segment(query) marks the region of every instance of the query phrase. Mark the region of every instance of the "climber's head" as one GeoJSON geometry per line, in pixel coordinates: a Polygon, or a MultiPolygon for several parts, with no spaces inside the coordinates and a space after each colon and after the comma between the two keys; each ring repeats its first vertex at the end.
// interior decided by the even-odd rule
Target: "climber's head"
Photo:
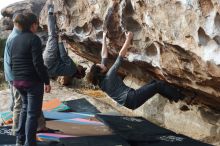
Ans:
{"type": "Polygon", "coordinates": [[[104,79],[107,69],[105,66],[106,65],[100,64],[94,64],[91,68],[89,73],[87,75],[87,80],[94,85],[99,85],[100,82],[104,79]]]}
{"type": "Polygon", "coordinates": [[[77,68],[77,70],[75,74],[74,73],[74,77],[78,78],[76,79],[81,79],[85,77],[86,73],[86,69],[88,69],[83,67],[84,66],[78,65],[77,68]]]}

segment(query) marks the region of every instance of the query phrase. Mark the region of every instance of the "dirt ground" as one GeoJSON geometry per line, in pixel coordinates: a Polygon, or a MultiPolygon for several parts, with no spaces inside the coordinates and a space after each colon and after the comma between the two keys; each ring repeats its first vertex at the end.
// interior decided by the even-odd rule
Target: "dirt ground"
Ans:
{"type": "MultiPolygon", "coordinates": [[[[105,95],[102,91],[98,90],[91,89],[78,86],[74,88],[73,85],[68,87],[60,85],[57,82],[53,81],[51,82],[52,88],[52,89],[51,93],[48,93],[44,95],[44,101],[47,101],[52,99],[57,98],[63,101],[75,100],[84,98],[85,99],[97,108],[100,112],[105,113],[115,113],[130,116],[138,116],[137,113],[133,112],[130,110],[118,104],[105,95]]],[[[9,97],[10,99],[9,90],[7,89],[5,90],[0,91],[0,112],[7,111],[8,111],[9,103],[9,97]]],[[[201,140],[207,143],[212,143],[218,141],[217,139],[220,139],[217,137],[210,137],[206,139],[201,140]]],[[[77,80],[73,82],[77,83],[77,80]]]]}
{"type": "MultiPolygon", "coordinates": [[[[57,82],[53,81],[51,83],[52,88],[51,93],[48,93],[44,94],[44,99],[42,100],[47,101],[56,98],[60,99],[62,101],[66,101],[79,99],[84,98],[87,100],[98,109],[102,112],[116,112],[121,113],[125,115],[133,115],[131,111],[132,110],[130,110],[119,105],[108,97],[106,97],[105,93],[99,90],[95,90],[86,88],[77,87],[75,88],[71,86],[70,87],[59,85],[57,82]]],[[[8,110],[10,99],[9,89],[5,89],[0,91],[0,100],[1,98],[0,106],[0,112],[7,111],[9,111],[8,110]]]]}

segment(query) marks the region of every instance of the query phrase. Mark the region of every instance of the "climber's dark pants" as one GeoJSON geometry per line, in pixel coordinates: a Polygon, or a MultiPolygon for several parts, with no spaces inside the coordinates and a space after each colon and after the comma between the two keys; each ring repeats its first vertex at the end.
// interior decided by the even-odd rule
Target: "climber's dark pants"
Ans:
{"type": "Polygon", "coordinates": [[[158,93],[167,98],[171,100],[178,101],[178,99],[184,98],[183,97],[181,93],[180,94],[180,89],[170,85],[164,82],[160,81],[154,81],[149,84],[147,84],[136,90],[133,89],[128,92],[127,100],[126,101],[125,105],[127,108],[134,109],[138,108],[140,106],[153,96],[158,93]]]}
{"type": "Polygon", "coordinates": [[[46,66],[48,70],[48,73],[50,77],[61,76],[73,76],[76,72],[76,65],[68,55],[63,43],[62,42],[58,43],[58,37],[56,29],[56,17],[53,15],[48,15],[48,40],[46,46],[46,47],[43,53],[44,63],[46,66]]]}

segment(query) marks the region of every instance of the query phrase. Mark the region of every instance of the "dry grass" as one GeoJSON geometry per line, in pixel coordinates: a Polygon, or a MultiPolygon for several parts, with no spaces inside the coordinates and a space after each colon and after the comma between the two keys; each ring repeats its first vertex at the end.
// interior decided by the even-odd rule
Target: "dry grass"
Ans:
{"type": "Polygon", "coordinates": [[[87,89],[82,89],[79,91],[83,94],[93,97],[98,98],[102,98],[106,97],[106,95],[103,91],[99,90],[87,89]]]}

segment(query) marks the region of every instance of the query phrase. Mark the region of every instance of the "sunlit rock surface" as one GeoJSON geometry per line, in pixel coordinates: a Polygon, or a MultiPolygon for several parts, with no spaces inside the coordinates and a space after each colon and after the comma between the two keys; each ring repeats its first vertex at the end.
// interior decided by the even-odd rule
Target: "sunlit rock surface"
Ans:
{"type": "Polygon", "coordinates": [[[3,17],[0,21],[0,38],[3,39],[7,38],[7,37],[13,28],[13,23],[12,19],[14,14],[20,13],[31,12],[39,16],[40,13],[42,9],[46,2],[46,0],[27,0],[25,1],[17,2],[6,7],[1,10],[1,13],[3,17]]]}
{"type": "MultiPolygon", "coordinates": [[[[83,0],[79,1],[65,0],[55,0],[55,10],[57,18],[59,30],[68,36],[68,41],[75,53],[93,62],[99,62],[102,38],[102,33],[105,28],[108,32],[108,45],[113,62],[125,39],[123,32],[128,30],[134,32],[134,37],[133,44],[121,71],[125,74],[146,82],[149,78],[148,73],[156,78],[164,80],[174,85],[188,89],[196,93],[197,97],[195,101],[198,105],[191,106],[183,102],[169,104],[163,97],[155,97],[134,112],[141,115],[177,132],[217,145],[220,143],[219,136],[220,138],[219,125],[220,115],[217,113],[220,108],[220,70],[219,66],[220,62],[219,56],[220,52],[220,2],[216,0],[162,0],[83,0]],[[202,105],[207,105],[217,111],[208,110],[202,105]],[[211,117],[207,116],[209,112],[212,113],[211,117]]],[[[47,21],[46,17],[47,11],[46,5],[41,13],[40,23],[46,27],[47,21]]],[[[132,87],[134,84],[127,84],[132,87]]]]}
{"type": "MultiPolygon", "coordinates": [[[[200,103],[204,104],[216,109],[220,110],[220,69],[218,66],[220,63],[220,10],[220,2],[217,0],[164,0],[162,1],[158,0],[154,1],[148,0],[82,0],[78,1],[66,0],[54,0],[55,10],[60,31],[67,35],[76,53],[94,62],[99,62],[103,28],[109,32],[107,36],[109,39],[108,44],[111,55],[115,58],[125,39],[123,32],[128,30],[134,32],[134,37],[133,44],[122,71],[126,74],[130,74],[142,80],[147,80],[147,73],[181,87],[190,89],[192,91],[196,92],[200,103]]],[[[40,21],[43,26],[46,26],[47,7],[45,6],[41,13],[40,21]]]]}
{"type": "Polygon", "coordinates": [[[15,4],[12,4],[1,10],[1,14],[5,17],[9,17],[12,18],[15,13],[30,12],[32,12],[36,14],[37,15],[39,15],[42,9],[42,8],[45,4],[46,0],[26,0],[26,1],[24,0],[24,1],[13,3],[15,4]]]}
{"type": "MultiPolygon", "coordinates": [[[[54,0],[55,8],[59,31],[67,35],[67,41],[72,48],[73,52],[93,62],[100,62],[100,55],[103,29],[108,30],[108,45],[110,54],[111,62],[114,61],[125,39],[124,31],[132,31],[134,34],[133,44],[120,72],[127,76],[124,81],[131,87],[138,88],[150,79],[149,74],[155,78],[164,80],[177,86],[188,89],[197,94],[196,99],[192,102],[197,105],[188,105],[184,102],[170,103],[165,99],[157,95],[151,99],[138,109],[132,112],[136,115],[140,115],[152,120],[156,123],[172,130],[215,145],[220,145],[220,116],[219,112],[220,108],[220,35],[220,0],[54,0]]],[[[46,31],[47,23],[47,6],[42,4],[42,10],[40,16],[40,24],[46,31]]],[[[1,12],[5,15],[4,19],[10,18],[17,8],[15,7],[6,11],[1,12]]],[[[30,3],[26,3],[26,8],[31,9],[30,3]]]]}

